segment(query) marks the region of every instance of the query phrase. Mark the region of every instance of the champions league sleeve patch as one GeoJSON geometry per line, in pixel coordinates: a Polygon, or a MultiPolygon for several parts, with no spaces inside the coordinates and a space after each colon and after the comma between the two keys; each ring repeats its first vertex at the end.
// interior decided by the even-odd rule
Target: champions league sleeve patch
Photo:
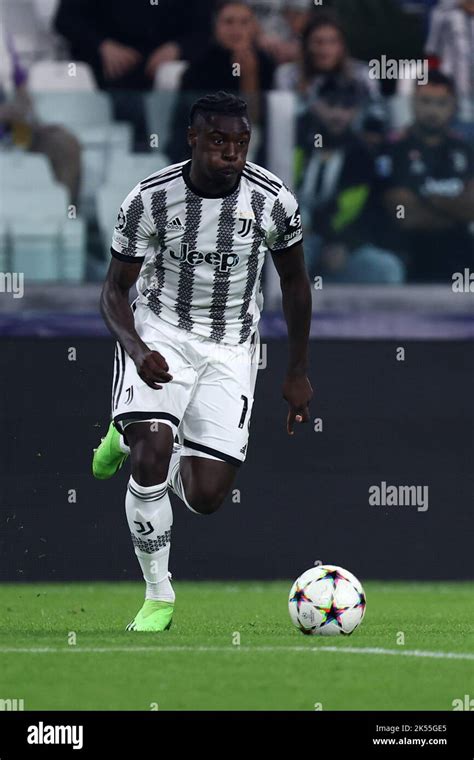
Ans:
{"type": "Polygon", "coordinates": [[[116,228],[119,232],[121,232],[125,229],[127,221],[126,216],[126,212],[125,214],[124,210],[122,206],[120,209],[117,217],[116,228]]]}
{"type": "Polygon", "coordinates": [[[155,232],[152,222],[147,216],[139,186],[135,186],[123,202],[119,210],[112,236],[112,248],[119,256],[125,256],[127,261],[130,258],[140,259],[144,258],[150,244],[150,238],[155,232]]]}
{"type": "Polygon", "coordinates": [[[119,210],[116,223],[112,237],[112,247],[119,252],[123,252],[123,250],[129,247],[129,238],[122,233],[126,227],[127,221],[126,213],[122,206],[119,210]]]}

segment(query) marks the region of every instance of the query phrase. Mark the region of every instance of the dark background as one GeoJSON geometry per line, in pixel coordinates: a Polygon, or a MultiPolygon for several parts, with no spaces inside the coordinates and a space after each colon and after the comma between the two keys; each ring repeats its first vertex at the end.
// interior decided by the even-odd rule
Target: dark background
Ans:
{"type": "MultiPolygon", "coordinates": [[[[343,565],[363,578],[398,579],[466,579],[472,577],[474,482],[474,405],[472,399],[474,360],[471,342],[311,341],[311,376],[315,390],[311,419],[323,417],[323,432],[313,432],[313,424],[299,428],[292,439],[285,432],[286,406],[280,395],[287,350],[285,341],[267,340],[267,368],[259,372],[248,456],[234,486],[240,490],[240,503],[233,503],[230,496],[220,511],[211,517],[196,517],[175,499],[171,567],[175,579],[293,579],[316,560],[343,565]],[[368,504],[368,488],[383,481],[396,485],[429,485],[429,511],[419,513],[415,507],[375,507],[368,504]],[[406,361],[396,361],[396,346],[405,346],[406,361]]],[[[111,481],[95,482],[90,471],[91,451],[105,432],[108,422],[113,346],[111,339],[5,339],[0,340],[0,526],[0,580],[139,580],[140,574],[126,526],[124,496],[129,465],[111,481]],[[77,489],[77,503],[68,503],[68,489],[77,489]],[[68,347],[76,347],[77,361],[68,361],[68,347]]]]}

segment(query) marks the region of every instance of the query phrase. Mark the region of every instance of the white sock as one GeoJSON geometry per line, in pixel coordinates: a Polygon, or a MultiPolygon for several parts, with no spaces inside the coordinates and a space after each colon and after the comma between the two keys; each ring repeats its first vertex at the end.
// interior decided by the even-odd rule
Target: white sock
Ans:
{"type": "Polygon", "coordinates": [[[146,599],[152,599],[173,602],[175,597],[168,575],[168,565],[170,549],[171,528],[173,520],[172,509],[167,490],[167,482],[147,487],[140,485],[130,476],[125,500],[126,514],[136,555],[140,564],[146,584],[146,599]]]}
{"type": "Polygon", "coordinates": [[[201,514],[192,508],[188,502],[185,495],[184,485],[182,481],[180,470],[180,462],[182,451],[182,446],[177,449],[174,449],[171,457],[168,475],[168,485],[176,495],[180,498],[190,511],[196,514],[201,514]]]}

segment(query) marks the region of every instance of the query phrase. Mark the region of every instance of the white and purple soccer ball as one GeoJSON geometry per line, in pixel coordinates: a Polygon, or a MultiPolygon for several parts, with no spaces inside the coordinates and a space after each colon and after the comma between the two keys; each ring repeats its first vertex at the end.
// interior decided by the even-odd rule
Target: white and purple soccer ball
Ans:
{"type": "Polygon", "coordinates": [[[318,565],[304,572],[294,583],[289,594],[289,611],[292,622],[303,634],[327,636],[350,635],[361,624],[366,608],[366,597],[362,585],[354,575],[340,567],[332,565],[318,565]]]}

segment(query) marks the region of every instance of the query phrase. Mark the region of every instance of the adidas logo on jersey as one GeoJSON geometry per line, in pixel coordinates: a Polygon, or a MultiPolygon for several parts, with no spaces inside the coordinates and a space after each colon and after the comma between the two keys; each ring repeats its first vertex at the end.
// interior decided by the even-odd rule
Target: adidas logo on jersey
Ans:
{"type": "Polygon", "coordinates": [[[166,225],[166,229],[184,229],[183,225],[179,217],[175,217],[169,221],[166,225]]]}
{"type": "Polygon", "coordinates": [[[176,261],[185,261],[192,265],[197,265],[204,262],[216,267],[223,272],[227,272],[238,264],[240,259],[238,255],[234,253],[225,253],[211,252],[204,254],[203,252],[195,250],[189,250],[190,247],[188,243],[180,243],[179,253],[171,248],[167,249],[172,259],[176,261]]]}

